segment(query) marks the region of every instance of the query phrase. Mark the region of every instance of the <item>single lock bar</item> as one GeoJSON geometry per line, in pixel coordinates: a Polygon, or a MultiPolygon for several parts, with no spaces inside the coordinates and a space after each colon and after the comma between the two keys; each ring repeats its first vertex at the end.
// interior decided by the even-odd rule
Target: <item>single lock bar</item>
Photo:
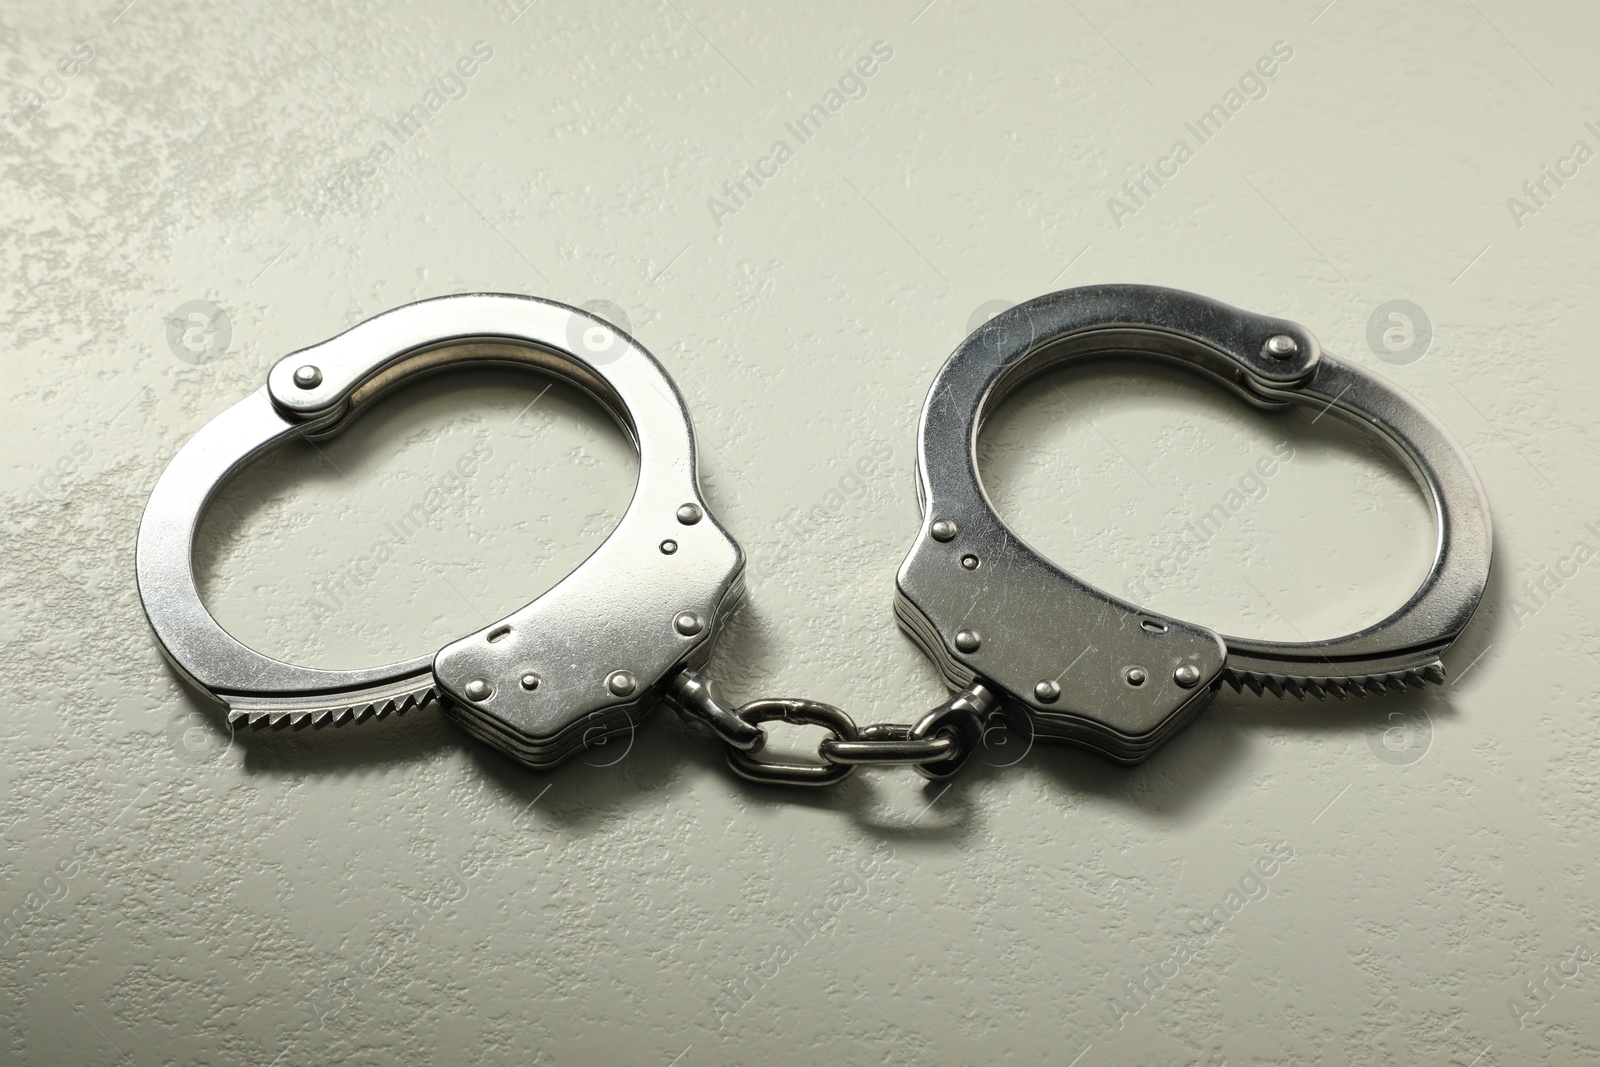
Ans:
{"type": "Polygon", "coordinates": [[[1025,716],[1039,739],[1075,742],[1122,762],[1141,761],[1203,706],[1223,681],[1261,693],[1343,697],[1423,685],[1445,677],[1440,657],[1465,627],[1485,590],[1493,538],[1486,498],[1468,459],[1444,428],[1410,397],[1375,375],[1323,353],[1314,336],[1296,323],[1246,312],[1191,293],[1140,285],[1105,285],[1068,290],[1030,300],[994,317],[957,347],[930,388],[919,423],[917,485],[924,522],[897,578],[896,618],[956,689],[980,680],[996,689],[1006,707],[1025,716]],[[1097,359],[1162,361],[1195,370],[1261,409],[1305,403],[1378,435],[1412,469],[1432,507],[1439,533],[1433,565],[1418,591],[1392,615],[1351,635],[1324,641],[1287,642],[1234,638],[1142,608],[1080,580],[1036,552],[1001,520],[980,483],[975,449],[984,418],[1015,388],[1045,370],[1097,359]]]}

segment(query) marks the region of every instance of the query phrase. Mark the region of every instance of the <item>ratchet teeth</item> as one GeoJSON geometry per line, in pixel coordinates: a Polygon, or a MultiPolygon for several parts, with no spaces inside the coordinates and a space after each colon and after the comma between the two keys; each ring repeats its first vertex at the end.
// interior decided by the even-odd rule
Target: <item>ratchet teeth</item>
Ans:
{"type": "Polygon", "coordinates": [[[395,684],[340,694],[317,694],[302,696],[238,696],[220,693],[229,705],[227,720],[231,728],[269,729],[273,730],[335,727],[398,715],[424,706],[439,696],[430,672],[420,677],[407,678],[395,684]]]}
{"type": "Polygon", "coordinates": [[[1384,673],[1350,676],[1291,676],[1229,668],[1224,669],[1222,678],[1238,692],[1247,688],[1258,695],[1268,692],[1278,697],[1293,696],[1300,699],[1310,696],[1319,699],[1333,697],[1341,700],[1349,696],[1361,697],[1424,688],[1429,684],[1442,684],[1445,678],[1443,663],[1435,661],[1420,667],[1384,673]]]}

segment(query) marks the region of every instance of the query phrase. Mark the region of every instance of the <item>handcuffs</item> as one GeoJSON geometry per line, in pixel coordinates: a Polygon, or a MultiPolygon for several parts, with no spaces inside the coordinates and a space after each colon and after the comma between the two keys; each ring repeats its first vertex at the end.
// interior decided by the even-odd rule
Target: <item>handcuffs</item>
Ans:
{"type": "Polygon", "coordinates": [[[763,699],[732,707],[702,670],[743,591],[744,553],[700,494],[694,433],[682,397],[661,364],[634,339],[581,309],[521,295],[465,294],[425,300],[388,311],[277,362],[263,387],[211,420],[180,449],[153,488],[137,537],[137,583],[146,615],[162,651],[183,679],[225,707],[228,726],[276,729],[346,725],[437,702],[463,730],[531,768],[545,769],[633,727],[662,699],[716,732],[736,773],[756,781],[820,786],[839,781],[861,764],[910,764],[928,779],[949,778],[1002,723],[1042,741],[1074,742],[1121,763],[1138,763],[1188,721],[1226,682],[1236,690],[1321,697],[1400,691],[1444,680],[1441,657],[1467,625],[1486,587],[1493,541],[1487,500],[1469,460],[1444,428],[1413,399],[1372,373],[1326,354],[1305,328],[1184,292],[1140,285],[1100,285],[1047,294],[998,314],[964,340],[944,364],[928,392],[918,426],[916,482],[923,520],[897,576],[896,620],[940,670],[954,695],[910,724],[857,725],[845,711],[813,700],[763,699]],[[221,484],[262,452],[293,440],[331,438],[389,391],[433,370],[485,363],[523,365],[583,388],[613,415],[639,450],[639,482],[622,520],[595,552],[553,588],[505,617],[430,654],[375,667],[339,671],[298,666],[263,655],[227,634],[198,596],[191,555],[202,512],[221,484]],[[1438,530],[1433,562],[1420,588],[1388,618],[1343,637],[1306,643],[1237,638],[1139,607],[1080,580],[1039,554],[1001,520],[980,483],[975,447],[982,422],[1011,391],[1046,369],[1106,358],[1166,361],[1199,372],[1260,409],[1310,405],[1374,433],[1407,463],[1428,499],[1438,530]],[[763,760],[767,722],[824,727],[818,762],[763,760]]]}

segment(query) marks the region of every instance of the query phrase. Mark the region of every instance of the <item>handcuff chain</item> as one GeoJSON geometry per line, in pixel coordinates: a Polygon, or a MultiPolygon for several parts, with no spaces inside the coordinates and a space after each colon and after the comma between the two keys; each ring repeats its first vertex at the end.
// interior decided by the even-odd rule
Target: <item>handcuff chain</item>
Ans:
{"type": "Polygon", "coordinates": [[[816,701],[792,698],[763,698],[732,708],[722,697],[716,681],[685,667],[669,682],[668,691],[672,703],[686,716],[709,726],[724,742],[731,769],[746,779],[762,783],[813,786],[832,785],[850,776],[858,765],[909,765],[929,780],[942,780],[953,776],[981,744],[998,704],[992,692],[977,680],[911,724],[877,723],[859,727],[843,709],[816,701]],[[824,727],[831,735],[818,744],[822,764],[777,762],[758,759],[768,735],[762,724],[773,721],[824,727]]]}

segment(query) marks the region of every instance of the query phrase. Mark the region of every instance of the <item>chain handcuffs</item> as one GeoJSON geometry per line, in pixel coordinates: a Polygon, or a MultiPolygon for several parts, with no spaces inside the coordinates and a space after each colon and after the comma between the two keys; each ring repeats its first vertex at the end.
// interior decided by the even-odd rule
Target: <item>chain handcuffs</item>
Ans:
{"type": "Polygon", "coordinates": [[[918,426],[916,484],[923,520],[897,576],[896,620],[940,670],[954,695],[910,724],[857,725],[842,709],[807,699],[760,699],[733,708],[702,670],[743,589],[744,554],[700,494],[694,434],[683,399],[661,364],[634,339],[581,309],[527,296],[467,293],[406,304],[278,361],[263,387],[214,418],[181,448],[153,488],[138,534],[136,577],[146,615],[165,656],[185,680],[225,707],[229,728],[337,727],[438,702],[464,731],[534,769],[547,768],[635,726],[662,698],[721,738],[733,771],[756,782],[818,785],[839,782],[863,764],[908,764],[929,779],[949,778],[1002,723],[1040,740],[1076,743],[1121,763],[1138,763],[1190,719],[1221,686],[1300,697],[1375,694],[1443,681],[1442,655],[1467,625],[1487,585],[1492,539],[1488,502],[1469,460],[1444,428],[1413,399],[1374,374],[1324,353],[1307,329],[1188,293],[1141,285],[1100,285],[1048,294],[1000,313],[963,340],[929,388],[918,426]],[[331,438],[388,391],[434,369],[485,363],[525,365],[583,388],[614,416],[639,450],[639,480],[625,515],[604,542],[566,578],[522,608],[434,653],[367,669],[329,670],[294,665],[261,654],[228,635],[201,603],[191,560],[200,515],[221,484],[261,453],[297,438],[331,438]],[[1016,386],[1049,368],[1103,358],[1175,361],[1265,410],[1308,404],[1375,434],[1412,469],[1429,503],[1438,533],[1432,565],[1420,588],[1389,617],[1347,636],[1311,642],[1241,639],[1150,611],[1089,585],[1041,556],[1002,522],[980,484],[975,446],[983,420],[1016,386]],[[817,763],[762,760],[766,724],[775,721],[827,729],[817,763]],[[606,337],[602,360],[571,339],[606,337]]]}

